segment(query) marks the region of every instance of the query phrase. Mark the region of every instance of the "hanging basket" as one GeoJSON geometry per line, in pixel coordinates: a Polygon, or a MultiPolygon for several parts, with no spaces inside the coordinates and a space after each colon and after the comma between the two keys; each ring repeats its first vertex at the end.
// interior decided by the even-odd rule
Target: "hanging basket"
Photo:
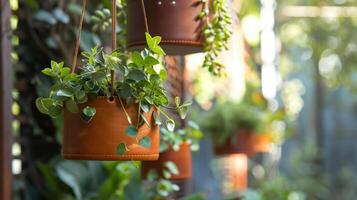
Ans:
{"type": "MultiPolygon", "coordinates": [[[[128,136],[125,131],[129,125],[127,118],[118,98],[110,102],[106,97],[97,97],[95,100],[89,100],[86,104],[80,105],[80,109],[89,106],[96,109],[96,113],[91,121],[87,123],[82,120],[80,114],[74,114],[69,112],[65,108],[64,115],[64,133],[62,154],[65,159],[78,160],[157,160],[159,155],[159,139],[160,135],[159,130],[159,126],[155,125],[152,115],[154,111],[153,107],[148,113],[143,113],[151,127],[146,124],[139,127],[138,135],[135,137],[128,136]],[[146,136],[150,137],[151,146],[147,148],[138,145],[138,140],[146,136]],[[121,143],[126,144],[127,152],[123,155],[117,154],[117,146],[121,143]]],[[[125,107],[126,111],[132,120],[134,125],[137,123],[138,109],[138,105],[134,103],[125,107]]]]}
{"type": "Polygon", "coordinates": [[[269,152],[271,147],[271,139],[269,135],[262,135],[254,133],[252,131],[244,129],[239,129],[234,137],[227,139],[223,145],[219,145],[215,147],[215,151],[216,155],[226,155],[230,154],[243,153],[249,156],[253,156],[258,153],[260,153],[269,152]]]}
{"type": "MultiPolygon", "coordinates": [[[[179,174],[177,175],[172,175],[170,179],[172,180],[176,180],[189,179],[192,177],[192,167],[191,154],[190,145],[186,143],[183,143],[180,147],[179,151],[174,151],[173,149],[169,149],[169,150],[163,153],[160,153],[159,160],[155,161],[142,162],[141,174],[142,174],[143,179],[146,179],[148,174],[151,170],[156,170],[156,171],[161,173],[165,169],[164,164],[165,163],[170,161],[176,164],[179,174]]],[[[163,173],[158,175],[163,176],[163,173]]]]}
{"type": "Polygon", "coordinates": [[[135,0],[127,1],[127,48],[131,50],[136,50],[141,49],[146,45],[145,32],[149,32],[153,35],[158,35],[162,37],[161,46],[168,55],[182,55],[200,52],[203,52],[203,40],[201,32],[202,32],[203,25],[202,21],[197,19],[197,17],[202,10],[203,6],[198,0],[174,0],[170,1],[160,0],[135,0]]]}

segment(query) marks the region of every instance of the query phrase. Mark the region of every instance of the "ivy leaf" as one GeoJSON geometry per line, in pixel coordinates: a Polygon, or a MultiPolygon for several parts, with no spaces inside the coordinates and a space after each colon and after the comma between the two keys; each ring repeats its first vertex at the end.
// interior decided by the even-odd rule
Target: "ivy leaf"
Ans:
{"type": "Polygon", "coordinates": [[[149,49],[160,56],[163,55],[165,55],[165,53],[161,47],[160,48],[159,44],[161,41],[161,37],[157,36],[153,38],[152,38],[150,34],[146,32],[145,35],[146,35],[146,39],[149,49]]]}
{"type": "Polygon", "coordinates": [[[166,119],[166,125],[167,129],[171,132],[173,132],[175,128],[175,123],[172,119],[168,119],[167,121],[166,119]]]}
{"type": "Polygon", "coordinates": [[[136,52],[135,51],[132,55],[132,59],[135,64],[139,67],[143,67],[144,65],[144,60],[140,53],[136,52]]]}
{"type": "Polygon", "coordinates": [[[172,176],[170,172],[166,170],[163,170],[162,173],[164,178],[166,179],[170,179],[171,177],[172,176]]]}
{"type": "Polygon", "coordinates": [[[132,137],[135,137],[138,133],[138,129],[134,126],[130,125],[126,130],[126,134],[132,137]]]}
{"type": "Polygon", "coordinates": [[[153,112],[153,117],[155,121],[155,124],[160,126],[162,123],[157,113],[155,112],[153,112]]]}
{"type": "Polygon", "coordinates": [[[48,76],[52,76],[52,70],[50,68],[46,68],[41,71],[41,72],[46,75],[48,76]]]}
{"type": "Polygon", "coordinates": [[[164,165],[169,171],[171,174],[178,175],[179,173],[178,169],[175,163],[170,161],[169,162],[165,162],[164,165]]]}
{"type": "Polygon", "coordinates": [[[150,106],[146,104],[143,104],[142,103],[141,108],[145,113],[148,113],[150,110],[150,106]]]}
{"type": "Polygon", "coordinates": [[[182,106],[178,108],[178,112],[179,114],[181,119],[185,119],[186,118],[189,111],[188,107],[186,106],[182,106]]]}
{"type": "Polygon", "coordinates": [[[146,67],[150,67],[156,65],[160,63],[159,60],[158,60],[155,58],[151,56],[147,56],[144,61],[144,63],[146,67]]]}
{"type": "Polygon", "coordinates": [[[119,92],[119,94],[121,98],[126,99],[132,95],[132,89],[130,85],[128,83],[124,82],[121,86],[119,92]]]}
{"type": "Polygon", "coordinates": [[[93,118],[96,113],[96,109],[88,106],[86,107],[82,110],[82,112],[81,116],[82,120],[83,120],[87,123],[89,123],[93,118]]]}
{"type": "Polygon", "coordinates": [[[132,69],[131,71],[130,69],[128,76],[127,75],[128,79],[130,79],[136,81],[146,80],[147,78],[145,72],[139,69],[132,69]]]}
{"type": "Polygon", "coordinates": [[[147,136],[146,136],[139,141],[140,146],[144,147],[145,148],[150,148],[151,144],[150,138],[147,136]]]}
{"type": "Polygon", "coordinates": [[[118,155],[124,155],[125,154],[127,150],[126,145],[125,143],[121,143],[117,145],[116,151],[118,155]]]}
{"type": "Polygon", "coordinates": [[[48,114],[47,115],[49,114],[48,107],[46,107],[43,101],[46,99],[42,97],[38,97],[40,98],[37,98],[35,104],[36,102],[36,106],[39,111],[44,114],[48,114]]]}
{"type": "Polygon", "coordinates": [[[70,91],[63,89],[59,90],[56,92],[56,94],[57,96],[62,97],[68,97],[68,98],[72,97],[72,93],[70,91]]]}
{"type": "Polygon", "coordinates": [[[79,113],[79,109],[77,104],[73,99],[69,99],[71,100],[66,101],[65,106],[66,104],[66,107],[68,110],[69,111],[72,113],[79,113]]]}

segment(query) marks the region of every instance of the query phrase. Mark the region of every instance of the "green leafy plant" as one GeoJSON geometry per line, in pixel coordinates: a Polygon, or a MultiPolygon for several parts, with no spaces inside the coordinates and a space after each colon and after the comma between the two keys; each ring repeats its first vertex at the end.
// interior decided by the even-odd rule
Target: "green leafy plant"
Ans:
{"type": "MultiPolygon", "coordinates": [[[[79,73],[72,73],[70,68],[64,67],[64,63],[51,62],[51,68],[47,68],[42,71],[46,75],[52,77],[55,81],[50,90],[48,97],[39,97],[36,101],[36,105],[39,111],[52,117],[59,116],[64,108],[73,113],[81,113],[82,119],[89,124],[96,112],[95,108],[86,107],[82,110],[79,109],[79,105],[99,96],[103,96],[109,99],[118,98],[126,115],[128,121],[130,125],[126,130],[127,134],[134,137],[137,135],[139,127],[144,124],[150,125],[145,117],[143,113],[148,113],[153,106],[154,108],[153,117],[157,125],[161,125],[162,121],[164,121],[168,130],[174,130],[175,126],[174,120],[165,112],[164,108],[177,109],[178,112],[184,115],[190,104],[186,102],[182,103],[178,102],[175,108],[168,107],[169,101],[164,90],[163,83],[166,79],[166,71],[159,58],[166,54],[159,45],[161,41],[161,36],[152,37],[146,32],[148,48],[140,52],[126,53],[122,53],[115,51],[109,54],[104,53],[102,48],[96,47],[92,48],[90,52],[83,52],[83,64],[79,73]],[[135,102],[138,106],[138,123],[133,125],[131,117],[127,114],[123,105],[124,100],[126,103],[135,102]],[[117,78],[112,86],[111,81],[112,70],[117,78]],[[110,86],[113,87],[114,95],[112,94],[110,86]]],[[[148,137],[144,137],[138,141],[139,145],[146,147],[150,147],[150,141],[148,137]]],[[[125,143],[120,143],[117,148],[118,154],[124,154],[126,151],[125,143]]]]}
{"type": "Polygon", "coordinates": [[[168,131],[167,129],[163,128],[161,130],[161,139],[160,148],[161,152],[167,151],[171,146],[173,148],[173,150],[178,151],[182,143],[187,143],[189,144],[192,151],[198,151],[200,147],[199,143],[203,136],[203,134],[200,129],[200,128],[195,122],[191,121],[189,121],[187,127],[176,131],[168,131]]]}
{"type": "Polygon", "coordinates": [[[213,135],[214,139],[218,144],[222,144],[226,139],[236,134],[238,129],[246,129],[251,131],[254,133],[261,133],[260,128],[262,121],[261,116],[261,112],[255,107],[246,104],[233,102],[225,102],[216,106],[201,123],[202,127],[213,135]]]}
{"type": "Polygon", "coordinates": [[[208,68],[209,71],[215,75],[222,75],[224,66],[217,61],[217,57],[220,52],[228,49],[228,41],[232,33],[229,28],[229,27],[232,22],[225,0],[211,0],[213,1],[205,0],[200,0],[203,5],[203,8],[197,18],[203,20],[205,23],[203,30],[203,35],[205,39],[204,47],[205,51],[205,57],[203,67],[208,68]]]}
{"type": "Polygon", "coordinates": [[[164,168],[162,172],[163,176],[164,177],[159,177],[157,170],[153,169],[149,171],[147,179],[150,183],[146,189],[147,195],[147,199],[163,200],[168,198],[171,194],[180,190],[179,186],[173,183],[169,180],[168,180],[172,175],[176,175],[180,173],[179,172],[177,166],[172,162],[168,162],[164,163],[164,168]]]}

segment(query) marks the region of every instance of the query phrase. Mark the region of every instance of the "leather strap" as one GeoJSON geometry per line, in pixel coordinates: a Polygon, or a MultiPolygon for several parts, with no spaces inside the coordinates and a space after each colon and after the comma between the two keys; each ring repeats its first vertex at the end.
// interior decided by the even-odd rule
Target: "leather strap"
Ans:
{"type": "MultiPolygon", "coordinates": [[[[80,40],[83,27],[83,23],[87,4],[87,0],[83,0],[82,7],[82,9],[78,31],[76,39],[75,47],[71,71],[73,74],[75,71],[77,66],[78,54],[80,46],[80,40]]],[[[112,0],[112,51],[115,51],[117,47],[117,37],[116,33],[117,23],[116,17],[117,13],[116,4],[117,0],[112,0]]],[[[111,70],[111,81],[110,85],[111,91],[111,95],[114,96],[115,90],[114,91],[115,75],[114,70],[111,70]]]]}
{"type": "Polygon", "coordinates": [[[148,34],[149,32],[148,19],[147,18],[145,5],[144,0],[141,0],[141,5],[144,18],[145,29],[148,34]]]}
{"type": "Polygon", "coordinates": [[[88,0],[83,0],[82,7],[82,11],[80,19],[79,27],[76,39],[74,54],[73,59],[71,70],[72,73],[74,73],[76,69],[77,61],[78,57],[78,53],[80,45],[81,32],[82,32],[84,18],[86,9],[87,1],[88,0]]]}

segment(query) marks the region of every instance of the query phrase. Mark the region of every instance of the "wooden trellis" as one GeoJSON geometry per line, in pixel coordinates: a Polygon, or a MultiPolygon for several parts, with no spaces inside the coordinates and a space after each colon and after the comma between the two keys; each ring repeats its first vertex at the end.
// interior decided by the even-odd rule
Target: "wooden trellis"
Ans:
{"type": "Polygon", "coordinates": [[[11,128],[12,116],[11,112],[12,98],[11,94],[12,86],[12,77],[11,54],[11,41],[10,43],[11,35],[10,18],[11,14],[8,0],[0,0],[0,38],[1,36],[0,45],[0,95],[1,93],[0,100],[0,171],[0,199],[5,200],[10,200],[11,198],[12,175],[11,168],[11,162],[12,126],[11,128]]]}

